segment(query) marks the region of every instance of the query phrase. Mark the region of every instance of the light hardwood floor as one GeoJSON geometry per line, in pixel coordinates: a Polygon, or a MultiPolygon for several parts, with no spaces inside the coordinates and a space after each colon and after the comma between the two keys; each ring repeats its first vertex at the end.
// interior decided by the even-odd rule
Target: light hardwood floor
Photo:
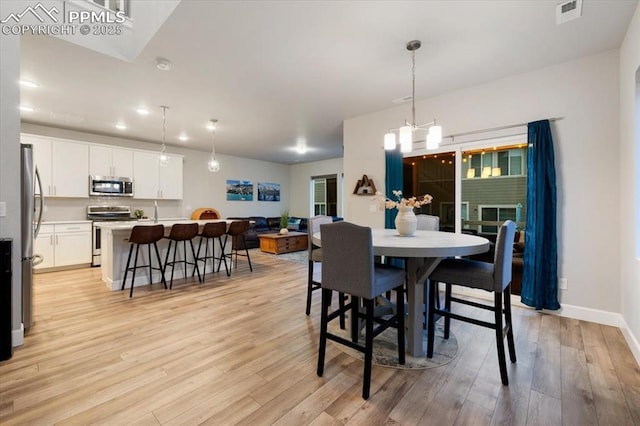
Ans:
{"type": "Polygon", "coordinates": [[[451,325],[460,345],[456,359],[447,365],[426,370],[398,370],[374,366],[370,400],[361,399],[362,365],[329,343],[324,378],[316,377],[320,293],[315,292],[311,317],[304,316],[307,265],[288,262],[252,249],[253,273],[242,260],[229,279],[225,274],[209,274],[204,285],[192,280],[177,280],[169,292],[158,286],[137,288],[131,300],[125,292],[110,292],[101,281],[99,268],[35,275],[35,326],[10,361],[0,363],[0,425],[26,424],[185,425],[205,424],[362,425],[394,424],[411,425],[561,425],[640,425],[640,371],[619,329],[515,308],[517,364],[509,364],[510,386],[501,386],[493,331],[455,321],[451,325]]]}

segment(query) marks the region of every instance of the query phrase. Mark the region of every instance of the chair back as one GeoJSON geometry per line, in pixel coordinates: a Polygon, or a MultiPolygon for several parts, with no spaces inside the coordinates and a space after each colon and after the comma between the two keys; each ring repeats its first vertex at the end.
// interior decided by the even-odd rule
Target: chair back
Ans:
{"type": "Polygon", "coordinates": [[[168,238],[177,241],[184,241],[193,239],[197,235],[198,231],[198,223],[189,223],[187,224],[174,224],[171,228],[171,230],[168,238]]]}
{"type": "Polygon", "coordinates": [[[231,236],[236,236],[241,235],[245,233],[249,230],[250,224],[249,220],[236,220],[230,223],[228,230],[227,229],[226,233],[231,236]]]}
{"type": "Polygon", "coordinates": [[[333,223],[320,225],[321,233],[321,241],[323,253],[322,270],[322,287],[364,298],[370,299],[377,296],[374,292],[374,270],[372,237],[371,228],[359,226],[348,222],[337,222],[333,223]]]}
{"type": "Polygon", "coordinates": [[[210,222],[205,224],[202,231],[200,235],[206,238],[210,238],[219,237],[225,234],[227,227],[226,222],[210,222]]]}
{"type": "Polygon", "coordinates": [[[164,234],[164,225],[157,224],[159,225],[137,225],[132,228],[131,234],[129,240],[130,243],[139,244],[150,244],[158,241],[163,238],[164,234]]]}
{"type": "Polygon", "coordinates": [[[439,224],[440,220],[439,216],[428,215],[424,214],[416,214],[417,222],[417,229],[422,230],[439,231],[439,224]]]}
{"type": "Polygon", "coordinates": [[[507,220],[500,227],[496,240],[494,259],[494,290],[501,293],[507,285],[511,282],[512,278],[513,239],[514,240],[516,226],[513,221],[507,220]]]}
{"type": "Polygon", "coordinates": [[[320,216],[315,216],[308,219],[308,250],[310,255],[313,250],[317,248],[317,246],[313,244],[312,239],[314,233],[320,232],[320,224],[326,224],[334,222],[330,216],[326,216],[318,215],[320,216]]]}

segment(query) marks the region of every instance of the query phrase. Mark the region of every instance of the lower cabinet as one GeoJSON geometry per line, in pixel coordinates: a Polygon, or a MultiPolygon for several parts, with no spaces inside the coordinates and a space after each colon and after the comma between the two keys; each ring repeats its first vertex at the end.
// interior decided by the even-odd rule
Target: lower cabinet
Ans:
{"type": "Polygon", "coordinates": [[[92,257],[92,228],[91,223],[66,223],[62,224],[48,224],[42,225],[38,236],[34,242],[34,253],[43,256],[43,262],[33,267],[37,270],[42,269],[91,263],[92,257]]]}

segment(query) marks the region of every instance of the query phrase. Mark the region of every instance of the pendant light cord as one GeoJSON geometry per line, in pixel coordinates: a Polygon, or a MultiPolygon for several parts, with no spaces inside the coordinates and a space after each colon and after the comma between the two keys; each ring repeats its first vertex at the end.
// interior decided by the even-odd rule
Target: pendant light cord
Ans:
{"type": "Polygon", "coordinates": [[[415,50],[411,50],[412,60],[412,124],[411,122],[412,128],[416,128],[415,108],[415,50]]]}

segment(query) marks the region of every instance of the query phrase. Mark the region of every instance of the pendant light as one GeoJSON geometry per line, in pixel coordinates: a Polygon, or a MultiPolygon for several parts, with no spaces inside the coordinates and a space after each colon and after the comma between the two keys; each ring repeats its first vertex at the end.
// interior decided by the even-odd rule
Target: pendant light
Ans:
{"type": "Polygon", "coordinates": [[[163,138],[161,151],[158,158],[158,164],[163,167],[168,165],[170,159],[166,151],[166,110],[170,107],[166,106],[160,106],[163,110],[163,138]]]}
{"type": "Polygon", "coordinates": [[[406,48],[411,52],[412,64],[412,123],[405,121],[405,125],[397,129],[391,129],[384,137],[384,150],[392,150],[396,148],[396,137],[395,132],[397,131],[399,136],[400,150],[404,153],[411,152],[413,143],[413,133],[419,131],[427,131],[426,140],[426,149],[434,149],[438,148],[442,138],[442,128],[436,125],[435,119],[431,122],[420,125],[416,125],[415,114],[415,53],[421,46],[420,40],[412,40],[407,43],[406,48]]]}
{"type": "Polygon", "coordinates": [[[218,160],[216,160],[215,153],[215,134],[217,122],[219,120],[213,119],[210,120],[211,124],[210,127],[212,131],[212,150],[211,155],[208,162],[208,170],[211,172],[218,172],[220,169],[220,164],[218,160]]]}

